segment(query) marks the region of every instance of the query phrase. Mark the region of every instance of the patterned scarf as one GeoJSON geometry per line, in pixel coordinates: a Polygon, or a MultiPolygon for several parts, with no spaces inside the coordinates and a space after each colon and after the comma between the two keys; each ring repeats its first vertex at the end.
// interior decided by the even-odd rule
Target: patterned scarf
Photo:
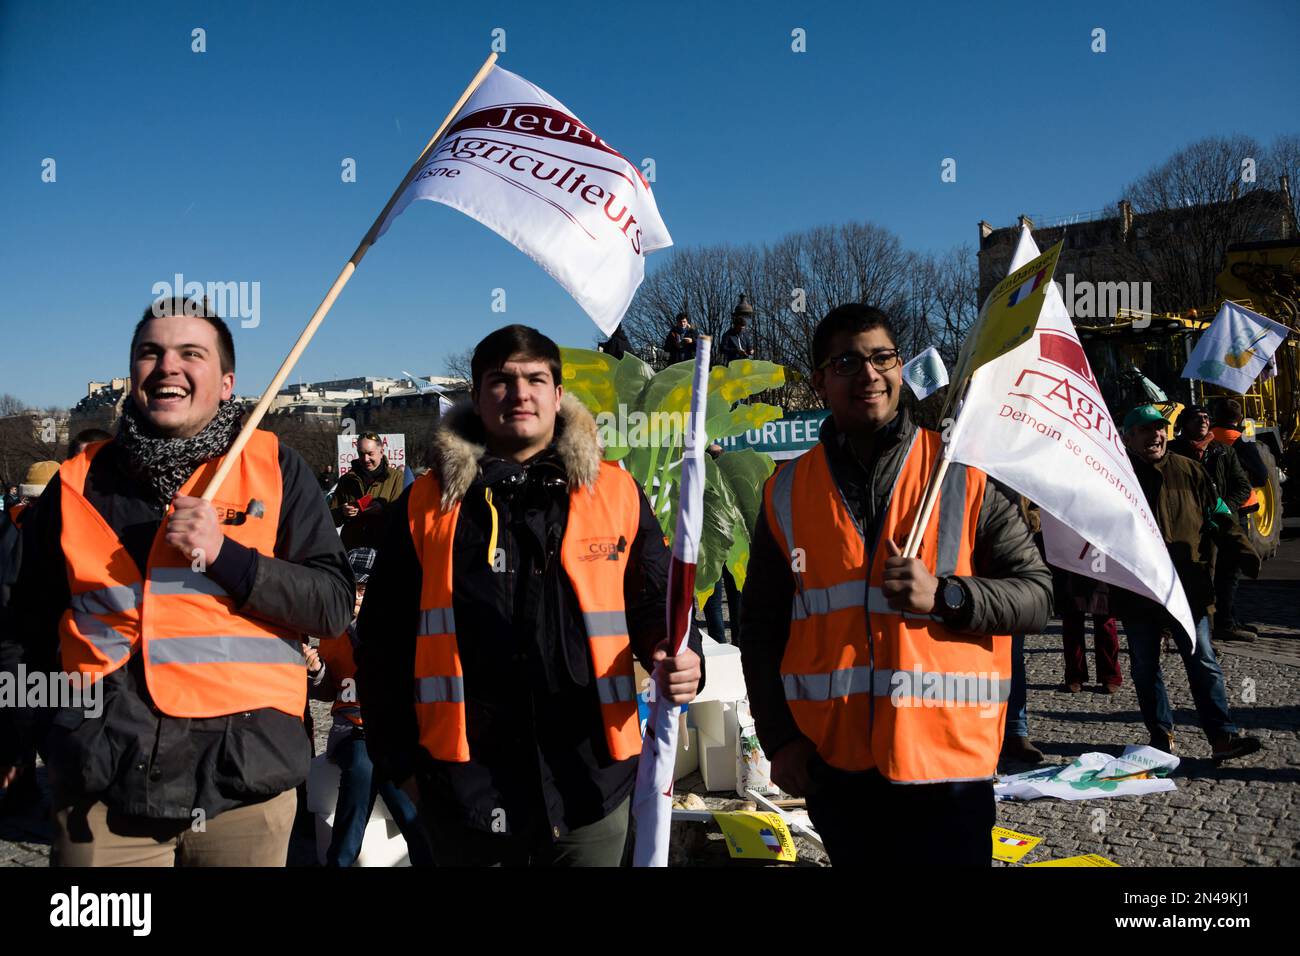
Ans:
{"type": "Polygon", "coordinates": [[[243,408],[233,400],[222,401],[214,418],[196,435],[186,438],[157,437],[129,397],[125,402],[116,442],[123,451],[128,472],[152,493],[155,503],[165,510],[181,487],[194,471],[203,464],[224,454],[228,450],[241,429],[243,408]]]}

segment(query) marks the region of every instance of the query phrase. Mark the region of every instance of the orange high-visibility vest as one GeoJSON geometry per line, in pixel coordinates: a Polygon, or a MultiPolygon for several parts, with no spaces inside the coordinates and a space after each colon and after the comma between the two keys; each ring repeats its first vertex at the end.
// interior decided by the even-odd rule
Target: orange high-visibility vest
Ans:
{"type": "MultiPolygon", "coordinates": [[[[561,563],[577,597],[587,633],[606,742],[615,761],[639,754],[641,746],[631,648],[624,604],[623,580],[627,565],[627,552],[639,528],[640,498],[634,478],[616,464],[602,462],[595,485],[570,491],[568,518],[561,547],[561,563]]],[[[464,679],[453,612],[453,543],[461,502],[442,508],[439,481],[429,472],[412,483],[408,505],[410,531],[423,571],[415,660],[415,702],[421,745],[437,760],[460,762],[469,761],[464,679]]]]}
{"type": "MultiPolygon", "coordinates": [[[[1011,676],[1010,637],[959,633],[945,626],[937,615],[905,615],[890,608],[881,590],[888,537],[901,545],[917,517],[923,491],[943,444],[938,433],[918,428],[894,486],[876,541],[869,549],[831,474],[823,444],[778,470],[765,487],[766,519],[790,560],[796,583],[788,643],[780,667],[786,698],[798,726],[828,764],[850,772],[874,768],[894,783],[927,783],[985,779],[994,775],[1001,746],[1011,676]]],[[[954,463],[947,472],[918,555],[935,576],[971,576],[976,526],[986,484],[984,472],[954,463]]]]}
{"type": "MultiPolygon", "coordinates": [[[[143,654],[145,680],[156,707],[173,717],[208,718],[270,707],[301,718],[306,706],[305,664],[297,632],[237,612],[232,597],[165,540],[166,521],[159,523],[144,575],[101,514],[83,495],[90,463],[107,442],[97,442],[61,466],[61,541],[72,599],[59,624],[63,665],[92,682],[124,665],[134,651],[143,654]]],[[[275,434],[255,430],[214,502],[225,536],[272,558],[283,498],[275,434]],[[264,514],[255,518],[242,511],[254,497],[264,504],[264,514]]],[[[191,496],[206,485],[222,459],[202,465],[184,484],[180,493],[191,496]]]]}
{"type": "MultiPolygon", "coordinates": [[[[1242,435],[1241,430],[1219,426],[1215,426],[1210,429],[1218,442],[1227,446],[1231,451],[1232,446],[1242,435]]],[[[1259,497],[1253,485],[1249,495],[1244,503],[1239,508],[1239,512],[1259,505],[1259,497]]]]}
{"type": "Polygon", "coordinates": [[[356,692],[356,665],[353,652],[352,635],[350,629],[337,637],[322,639],[319,644],[319,655],[332,677],[337,688],[335,699],[331,706],[331,713],[335,716],[342,716],[358,727],[362,725],[359,699],[356,692]]]}

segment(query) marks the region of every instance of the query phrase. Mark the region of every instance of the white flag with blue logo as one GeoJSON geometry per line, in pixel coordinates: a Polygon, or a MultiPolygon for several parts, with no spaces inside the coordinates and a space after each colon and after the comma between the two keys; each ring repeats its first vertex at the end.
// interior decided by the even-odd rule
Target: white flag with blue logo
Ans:
{"type": "Polygon", "coordinates": [[[1226,301],[1193,350],[1182,373],[1182,377],[1209,383],[1243,394],[1250,389],[1289,332],[1288,328],[1233,302],[1226,301]]]}
{"type": "Polygon", "coordinates": [[[929,347],[903,366],[902,376],[918,400],[923,400],[949,383],[948,373],[941,357],[934,347],[929,347]]]}

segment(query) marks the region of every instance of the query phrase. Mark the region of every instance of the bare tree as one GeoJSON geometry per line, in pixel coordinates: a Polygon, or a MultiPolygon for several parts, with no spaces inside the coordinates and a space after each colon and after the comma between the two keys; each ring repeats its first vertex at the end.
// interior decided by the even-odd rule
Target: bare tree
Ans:
{"type": "Polygon", "coordinates": [[[4,393],[0,395],[0,417],[7,417],[20,414],[27,410],[27,405],[20,399],[16,396],[10,393],[4,393]]]}
{"type": "Polygon", "coordinates": [[[1213,301],[1216,296],[1214,278],[1222,265],[1227,246],[1234,242],[1273,238],[1277,236],[1276,195],[1263,188],[1256,171],[1263,151],[1253,137],[1209,137],[1192,143],[1130,185],[1125,192],[1137,215],[1135,263],[1128,263],[1130,276],[1143,260],[1153,281],[1153,301],[1157,310],[1176,310],[1213,301]],[[1245,175],[1253,166],[1257,175],[1245,175]]]}
{"type": "Polygon", "coordinates": [[[444,372],[447,376],[467,381],[471,380],[471,362],[473,354],[473,349],[467,349],[462,351],[448,354],[443,359],[444,372]]]}

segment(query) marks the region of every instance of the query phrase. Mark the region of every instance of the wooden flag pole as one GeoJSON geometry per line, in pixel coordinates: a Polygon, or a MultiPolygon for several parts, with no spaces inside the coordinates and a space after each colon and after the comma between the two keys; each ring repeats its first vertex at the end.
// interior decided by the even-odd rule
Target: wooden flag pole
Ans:
{"type": "MultiPolygon", "coordinates": [[[[902,557],[913,558],[918,556],[925,532],[939,496],[939,491],[951,461],[946,455],[941,454],[934,467],[924,489],[919,514],[909,533],[902,553],[902,557]]],[[[957,383],[957,388],[951,392],[949,401],[945,403],[945,412],[952,408],[954,424],[971,377],[967,375],[957,383]]]]}
{"type": "Polygon", "coordinates": [[[344,287],[374,241],[386,217],[423,164],[429,151],[441,137],[456,115],[491,71],[497,59],[497,53],[493,52],[488,57],[437,129],[371,226],[319,305],[246,421],[217,471],[202,494],[203,500],[211,501],[234,465],[243,449],[265,415],[274,397],[285,381],[344,287]]]}

